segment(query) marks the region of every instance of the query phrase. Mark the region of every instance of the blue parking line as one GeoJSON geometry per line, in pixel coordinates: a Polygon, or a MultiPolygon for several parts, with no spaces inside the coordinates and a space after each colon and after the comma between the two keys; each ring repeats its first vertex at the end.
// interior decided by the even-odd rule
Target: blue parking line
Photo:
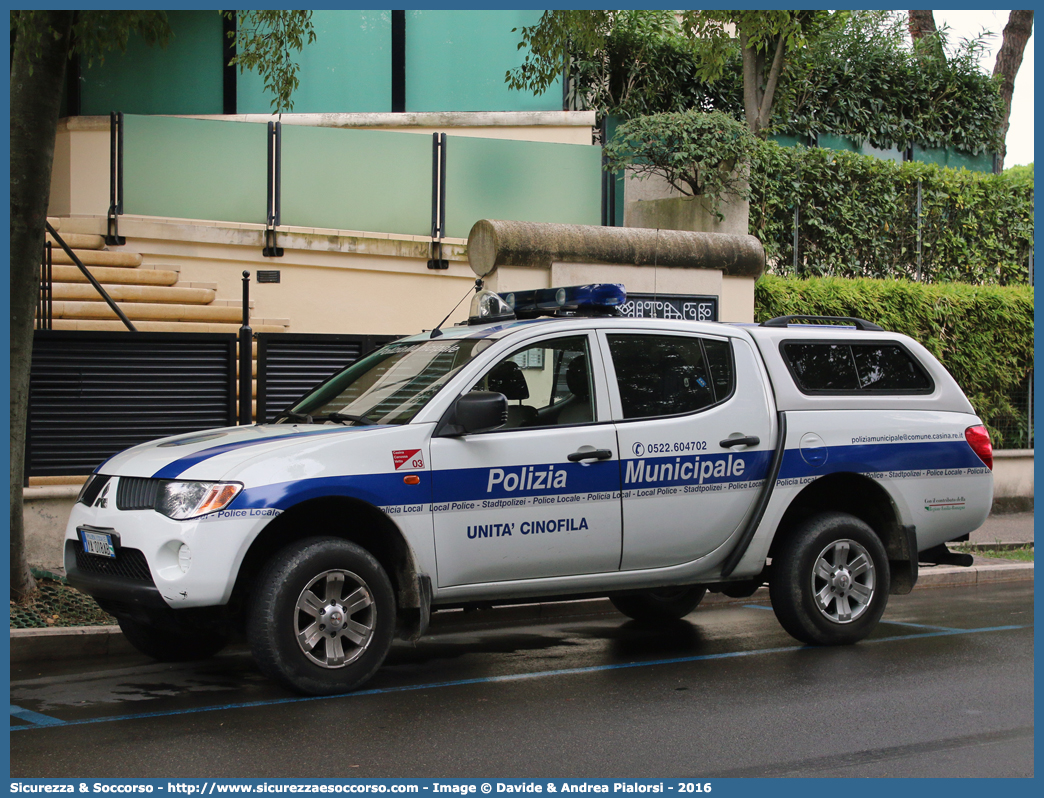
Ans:
{"type": "Polygon", "coordinates": [[[745,608],[773,611],[771,605],[766,605],[748,604],[746,605],[741,605],[745,608]]]}
{"type": "Polygon", "coordinates": [[[882,619],[881,623],[889,624],[893,625],[932,630],[948,631],[950,632],[963,631],[955,628],[931,625],[927,625],[907,622],[891,621],[893,620],[882,619]]]}
{"type": "MultiPolygon", "coordinates": [[[[30,710],[26,710],[15,705],[10,705],[11,713],[11,717],[23,720],[31,724],[35,727],[54,726],[65,725],[66,722],[59,719],[50,717],[30,710]]],[[[22,726],[12,726],[11,729],[20,728],[31,728],[22,726]]]]}
{"type": "MultiPolygon", "coordinates": [[[[11,726],[11,732],[44,728],[48,726],[70,726],[196,714],[207,712],[242,709],[319,701],[352,699],[368,696],[480,684],[507,683],[533,679],[585,674],[617,670],[697,662],[780,653],[820,650],[827,647],[795,645],[782,647],[701,655],[637,662],[571,668],[403,686],[362,690],[347,694],[328,696],[292,697],[185,709],[150,712],[65,721],[39,716],[48,722],[30,726],[11,726]]],[[[861,645],[945,636],[986,633],[1031,628],[1033,624],[1001,626],[975,629],[945,629],[862,641],[861,645]]]]}

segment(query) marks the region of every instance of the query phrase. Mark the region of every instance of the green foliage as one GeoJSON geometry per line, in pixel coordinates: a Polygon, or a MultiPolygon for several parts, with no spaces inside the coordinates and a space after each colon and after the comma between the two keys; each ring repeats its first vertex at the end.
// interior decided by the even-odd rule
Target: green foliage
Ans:
{"type": "Polygon", "coordinates": [[[719,110],[741,120],[745,118],[742,56],[738,39],[723,34],[722,21],[746,23],[751,46],[770,61],[772,38],[783,34],[787,45],[786,63],[773,101],[772,132],[803,137],[813,133],[843,135],[884,149],[919,144],[926,147],[953,147],[975,154],[998,149],[997,122],[1003,109],[997,83],[977,65],[981,39],[959,42],[945,59],[928,56],[906,44],[902,15],[885,12],[845,12],[801,18],[789,16],[800,12],[683,12],[682,23],[670,12],[636,10],[611,12],[546,12],[536,27],[524,28],[521,46],[531,48],[522,67],[507,75],[507,82],[515,89],[543,91],[569,63],[571,106],[627,119],[646,114],[690,110],[719,110]]]}
{"type": "Polygon", "coordinates": [[[312,11],[296,10],[241,10],[222,12],[228,19],[237,18],[236,32],[229,32],[229,38],[235,38],[237,53],[230,63],[239,65],[241,72],[248,70],[258,72],[264,81],[265,89],[274,95],[271,103],[274,113],[293,110],[292,95],[299,85],[298,66],[292,55],[293,51],[300,52],[304,45],[314,42],[316,38],[312,21],[312,11]]]}
{"type": "Polygon", "coordinates": [[[1027,258],[1033,243],[1034,197],[1032,171],[1012,169],[997,175],[950,169],[917,162],[896,163],[854,153],[804,148],[784,148],[772,142],[761,142],[751,168],[750,231],[762,241],[772,271],[782,275],[794,273],[794,207],[800,206],[797,273],[801,276],[904,277],[932,282],[959,281],[975,284],[1015,284],[1027,281],[1027,258]],[[917,266],[917,182],[921,181],[921,267],[917,266]]]}
{"type": "Polygon", "coordinates": [[[713,211],[722,218],[718,211],[721,202],[736,196],[746,197],[746,166],[757,141],[743,124],[719,112],[706,114],[688,111],[679,113],[666,113],[640,117],[621,125],[611,141],[605,148],[605,170],[612,172],[627,168],[639,178],[658,175],[666,180],[683,195],[707,197],[713,211]]]}
{"type": "Polygon", "coordinates": [[[796,279],[764,275],[755,285],[755,321],[761,321],[778,316],[804,314],[859,317],[914,338],[935,355],[956,379],[987,426],[996,448],[1024,446],[1026,421],[1013,398],[1025,393],[1026,379],[1033,366],[1034,321],[1033,290],[1030,286],[975,286],[953,283],[929,285],[900,280],[818,278],[796,279]],[[1022,435],[1009,432],[1022,428],[1022,435]]]}
{"type": "Polygon", "coordinates": [[[983,44],[981,38],[962,41],[947,57],[925,56],[925,48],[912,49],[906,41],[905,18],[884,12],[862,12],[851,15],[843,25],[825,31],[810,46],[792,56],[786,84],[782,87],[774,121],[777,132],[804,137],[815,133],[848,136],[860,142],[869,141],[874,147],[903,149],[915,143],[927,148],[953,147],[975,154],[999,149],[998,127],[1002,106],[998,83],[978,66],[983,44]]]}

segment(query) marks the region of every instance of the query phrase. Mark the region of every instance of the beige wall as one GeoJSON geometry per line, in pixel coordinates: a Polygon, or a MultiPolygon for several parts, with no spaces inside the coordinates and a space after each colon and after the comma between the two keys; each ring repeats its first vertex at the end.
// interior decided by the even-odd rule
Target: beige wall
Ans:
{"type": "Polygon", "coordinates": [[[1015,497],[1024,498],[1032,498],[1034,494],[1034,469],[1033,456],[1034,450],[994,450],[994,499],[1006,499],[1015,497]]]}

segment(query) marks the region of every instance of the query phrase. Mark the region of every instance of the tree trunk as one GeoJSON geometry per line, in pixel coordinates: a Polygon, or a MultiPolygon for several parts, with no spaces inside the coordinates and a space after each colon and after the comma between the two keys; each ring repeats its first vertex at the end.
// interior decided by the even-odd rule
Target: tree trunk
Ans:
{"type": "Polygon", "coordinates": [[[942,45],[942,41],[939,37],[937,28],[932,10],[909,10],[908,15],[908,27],[911,38],[915,44],[922,39],[929,37],[934,41],[929,52],[939,58],[946,58],[942,45]]]}
{"type": "Polygon", "coordinates": [[[39,290],[39,279],[58,115],[70,45],[73,11],[41,11],[34,14],[29,25],[35,29],[38,44],[34,48],[31,36],[19,35],[14,43],[12,63],[10,104],[11,252],[10,413],[11,435],[10,510],[11,598],[20,599],[35,588],[26,558],[23,518],[23,484],[29,379],[33,337],[34,314],[39,290]]]}
{"type": "Polygon", "coordinates": [[[1034,11],[1030,10],[1012,10],[1003,33],[1003,42],[996,59],[993,75],[1002,75],[1001,93],[1003,102],[1003,116],[1000,123],[1001,145],[998,169],[1002,169],[1006,155],[1006,136],[1008,131],[1012,97],[1015,79],[1022,62],[1025,47],[1032,31],[1034,11]]]}

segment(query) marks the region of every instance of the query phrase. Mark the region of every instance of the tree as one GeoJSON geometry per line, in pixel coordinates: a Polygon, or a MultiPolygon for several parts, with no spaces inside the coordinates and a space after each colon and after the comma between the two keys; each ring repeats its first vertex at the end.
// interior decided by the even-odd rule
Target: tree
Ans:
{"type": "MultiPolygon", "coordinates": [[[[995,61],[993,76],[1000,76],[1003,110],[999,125],[1000,148],[998,170],[1002,169],[1006,153],[1006,138],[1010,123],[1011,101],[1016,77],[1021,65],[1025,48],[1032,31],[1034,11],[1030,10],[1012,10],[1003,32],[1003,40],[995,61]]],[[[943,51],[943,38],[937,29],[932,11],[912,11],[908,11],[910,35],[916,46],[923,37],[930,37],[934,40],[933,51],[941,57],[945,57],[943,51]]]]}
{"type": "MultiPolygon", "coordinates": [[[[35,586],[25,555],[22,490],[25,456],[25,439],[34,319],[58,117],[67,63],[71,55],[83,55],[89,63],[113,50],[124,51],[130,35],[141,35],[147,44],[165,46],[172,33],[164,11],[93,11],[11,11],[12,49],[10,111],[11,137],[11,270],[10,399],[11,445],[10,506],[11,595],[16,599],[24,598],[35,586]]],[[[238,16],[244,32],[239,40],[242,66],[259,70],[273,95],[276,112],[292,107],[290,96],[297,85],[296,66],[289,54],[315,39],[309,11],[240,11],[238,16]]]]}
{"type": "Polygon", "coordinates": [[[931,10],[909,10],[908,15],[908,28],[911,39],[915,46],[921,45],[924,51],[933,56],[941,59],[945,57],[943,39],[935,24],[934,15],[931,10]]]}
{"type": "Polygon", "coordinates": [[[1006,138],[1009,127],[1010,111],[1015,79],[1021,65],[1025,48],[1032,31],[1034,11],[1030,10],[1012,10],[1007,24],[1004,29],[1002,45],[997,55],[993,72],[994,76],[1001,76],[1001,94],[1004,106],[1003,117],[1000,124],[1001,132],[1001,146],[998,168],[1002,169],[1006,153],[1006,138]]]}
{"type": "MultiPolygon", "coordinates": [[[[742,56],[744,115],[751,132],[763,138],[767,135],[776,90],[785,67],[787,54],[805,45],[810,38],[843,17],[846,12],[804,11],[684,11],[678,20],[661,12],[659,17],[648,17],[663,30],[677,23],[698,57],[697,77],[703,81],[719,80],[728,68],[731,54],[738,48],[742,56]]],[[[592,11],[545,11],[536,25],[522,28],[519,49],[528,48],[523,64],[506,74],[506,81],[512,88],[539,93],[546,90],[572,60],[604,58],[607,38],[619,22],[638,12],[592,11]]]]}

